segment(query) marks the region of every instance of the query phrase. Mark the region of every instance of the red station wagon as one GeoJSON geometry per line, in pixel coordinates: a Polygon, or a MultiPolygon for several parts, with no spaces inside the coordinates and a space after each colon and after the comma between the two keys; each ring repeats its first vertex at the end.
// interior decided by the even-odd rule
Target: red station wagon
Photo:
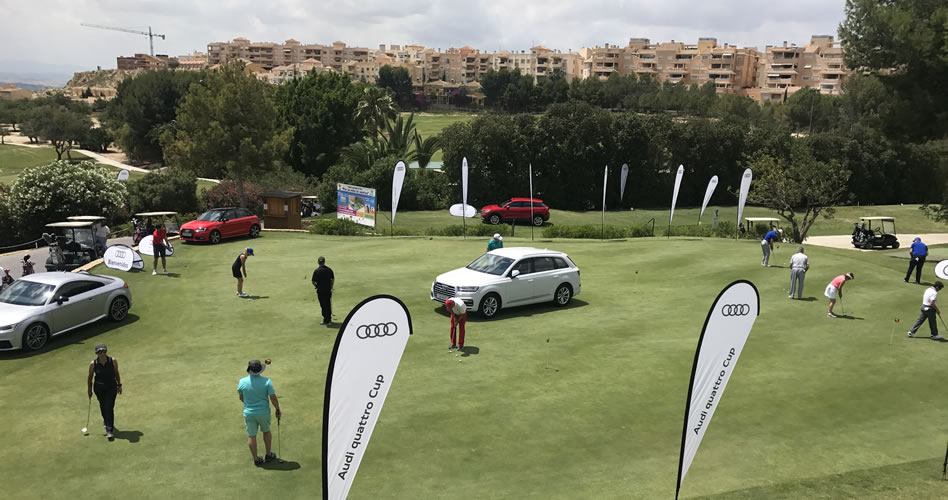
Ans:
{"type": "Polygon", "coordinates": [[[549,220],[549,207],[544,204],[542,200],[527,198],[513,198],[500,204],[487,205],[481,209],[481,216],[483,221],[492,224],[499,224],[503,222],[518,221],[524,221],[531,222],[536,226],[542,226],[544,222],[549,220]],[[531,218],[531,202],[532,204],[532,221],[531,218]]]}
{"type": "Polygon", "coordinates": [[[182,225],[180,229],[180,238],[187,242],[208,241],[212,243],[219,243],[224,238],[243,236],[255,237],[259,236],[261,224],[260,219],[246,208],[214,208],[203,213],[195,220],[182,225]]]}

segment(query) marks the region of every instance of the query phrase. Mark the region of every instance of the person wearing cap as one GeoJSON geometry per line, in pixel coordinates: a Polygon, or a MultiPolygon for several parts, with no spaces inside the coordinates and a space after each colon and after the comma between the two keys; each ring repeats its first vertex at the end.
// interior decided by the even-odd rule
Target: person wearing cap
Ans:
{"type": "Polygon", "coordinates": [[[240,400],[243,404],[243,414],[248,437],[248,444],[254,463],[258,467],[277,458],[271,450],[272,436],[270,429],[271,418],[270,409],[270,403],[273,404],[278,423],[282,415],[280,405],[270,378],[261,376],[266,366],[258,360],[251,360],[248,364],[247,370],[248,376],[239,380],[237,391],[240,400]],[[266,452],[263,458],[257,455],[257,437],[258,429],[263,432],[264,441],[266,452]]]}
{"type": "Polygon", "coordinates": [[[923,266],[925,262],[928,252],[928,247],[922,242],[920,237],[915,237],[910,247],[910,261],[908,269],[904,279],[904,282],[908,283],[913,270],[916,270],[915,279],[915,284],[920,284],[920,280],[923,266]]]}
{"type": "Polygon", "coordinates": [[[762,266],[770,267],[769,263],[769,259],[773,248],[773,242],[777,235],[777,231],[772,228],[769,232],[766,233],[761,243],[762,251],[763,255],[762,262],[762,266]]]}
{"type": "Polygon", "coordinates": [[[168,273],[166,267],[166,258],[167,246],[170,246],[167,240],[167,231],[163,222],[158,226],[156,227],[152,233],[153,253],[154,257],[153,264],[153,271],[152,275],[157,275],[157,264],[160,255],[163,270],[162,274],[167,275],[168,273]]]}
{"type": "Polygon", "coordinates": [[[827,316],[833,318],[837,317],[833,311],[837,298],[842,299],[842,289],[847,281],[854,279],[854,274],[851,272],[846,274],[837,276],[827,286],[824,295],[829,298],[829,304],[827,316]]]}
{"type": "Polygon", "coordinates": [[[34,274],[34,267],[33,262],[29,259],[31,258],[29,254],[25,254],[21,261],[22,271],[22,276],[26,276],[29,275],[34,274]]]}
{"type": "Polygon", "coordinates": [[[503,242],[502,237],[499,233],[495,233],[492,238],[487,245],[487,251],[489,252],[499,248],[503,248],[503,242]]]}
{"type": "Polygon", "coordinates": [[[808,259],[804,252],[802,245],[795,254],[790,258],[791,278],[789,293],[789,298],[794,299],[795,294],[797,299],[802,299],[804,279],[805,281],[805,275],[809,268],[808,259]]]}
{"type": "Polygon", "coordinates": [[[122,394],[122,384],[117,359],[107,356],[108,351],[105,344],[96,344],[95,348],[96,358],[92,360],[89,367],[87,384],[88,388],[88,396],[90,400],[94,392],[98,400],[106,434],[109,441],[114,440],[114,406],[117,395],[122,394]]]}
{"type": "Polygon", "coordinates": [[[325,265],[325,257],[319,256],[317,260],[318,266],[314,271],[312,275],[312,281],[313,285],[316,290],[323,320],[319,325],[331,325],[332,315],[332,309],[331,300],[334,287],[334,273],[332,269],[325,265]]]}
{"type": "Polygon", "coordinates": [[[239,255],[232,265],[232,276],[237,279],[237,291],[236,296],[244,298],[249,297],[249,295],[243,292],[242,288],[243,282],[247,275],[246,268],[246,259],[250,256],[254,256],[254,249],[248,247],[239,255]]]}
{"type": "Polygon", "coordinates": [[[467,314],[467,308],[462,299],[451,298],[445,302],[445,308],[448,312],[451,320],[450,327],[450,343],[449,350],[456,349],[460,351],[464,349],[465,329],[467,314]]]}
{"type": "Polygon", "coordinates": [[[935,281],[935,283],[924,292],[921,310],[921,314],[907,335],[910,338],[914,338],[917,331],[927,318],[931,333],[930,339],[941,341],[945,339],[938,334],[937,325],[935,318],[936,315],[940,316],[940,310],[937,305],[937,297],[938,293],[943,287],[942,281],[935,281]]]}

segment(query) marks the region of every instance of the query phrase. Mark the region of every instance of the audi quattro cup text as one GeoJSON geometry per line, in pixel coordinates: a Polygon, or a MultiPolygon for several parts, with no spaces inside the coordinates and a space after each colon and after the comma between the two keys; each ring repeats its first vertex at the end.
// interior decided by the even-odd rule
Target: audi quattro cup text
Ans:
{"type": "MultiPolygon", "coordinates": [[[[722,369],[719,373],[707,402],[705,406],[705,410],[701,411],[700,415],[700,419],[697,426],[693,430],[697,435],[703,426],[708,414],[708,411],[713,407],[722,383],[727,371],[726,369],[722,369]]],[[[732,347],[729,351],[727,358],[723,361],[722,366],[726,368],[730,367],[732,360],[736,354],[736,350],[732,347]]]]}
{"type": "MultiPolygon", "coordinates": [[[[360,419],[354,436],[350,445],[353,450],[357,450],[363,443],[363,436],[365,432],[365,427],[372,416],[372,411],[375,405],[374,399],[379,395],[380,390],[385,382],[384,376],[380,374],[377,377],[372,387],[368,392],[369,399],[366,403],[364,412],[360,419]]],[[[350,451],[345,453],[345,459],[340,472],[338,472],[338,476],[344,480],[351,467],[351,464],[355,457],[355,452],[350,451]]]]}

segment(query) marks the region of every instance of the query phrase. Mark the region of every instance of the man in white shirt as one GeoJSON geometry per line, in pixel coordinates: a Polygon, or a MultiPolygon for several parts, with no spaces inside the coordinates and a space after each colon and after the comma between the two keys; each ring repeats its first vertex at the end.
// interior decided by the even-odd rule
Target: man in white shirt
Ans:
{"type": "Polygon", "coordinates": [[[102,251],[104,251],[106,247],[106,243],[110,230],[108,226],[103,223],[101,223],[96,226],[95,238],[102,251]]]}
{"type": "Polygon", "coordinates": [[[914,338],[917,331],[927,318],[931,332],[931,339],[941,341],[945,339],[938,334],[935,316],[937,314],[940,318],[940,311],[937,305],[937,294],[943,287],[942,281],[936,281],[933,285],[924,292],[921,313],[919,317],[908,334],[908,338],[914,338]]]}
{"type": "Polygon", "coordinates": [[[459,351],[463,350],[464,344],[466,319],[467,317],[467,308],[462,299],[448,299],[445,303],[445,308],[451,317],[450,342],[449,350],[456,349],[459,351]],[[456,337],[456,330],[459,335],[456,337]]]}
{"type": "Polygon", "coordinates": [[[797,300],[802,298],[805,274],[809,267],[808,262],[808,258],[804,253],[804,248],[799,246],[797,253],[792,256],[790,261],[791,275],[791,281],[789,291],[789,298],[794,299],[795,291],[797,300]]]}

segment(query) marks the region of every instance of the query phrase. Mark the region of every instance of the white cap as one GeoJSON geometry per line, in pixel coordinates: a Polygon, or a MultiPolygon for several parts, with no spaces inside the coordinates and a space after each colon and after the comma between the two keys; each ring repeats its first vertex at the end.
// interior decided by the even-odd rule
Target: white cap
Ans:
{"type": "Polygon", "coordinates": [[[493,236],[493,239],[501,239],[501,235],[499,233],[495,233],[493,236]]]}

